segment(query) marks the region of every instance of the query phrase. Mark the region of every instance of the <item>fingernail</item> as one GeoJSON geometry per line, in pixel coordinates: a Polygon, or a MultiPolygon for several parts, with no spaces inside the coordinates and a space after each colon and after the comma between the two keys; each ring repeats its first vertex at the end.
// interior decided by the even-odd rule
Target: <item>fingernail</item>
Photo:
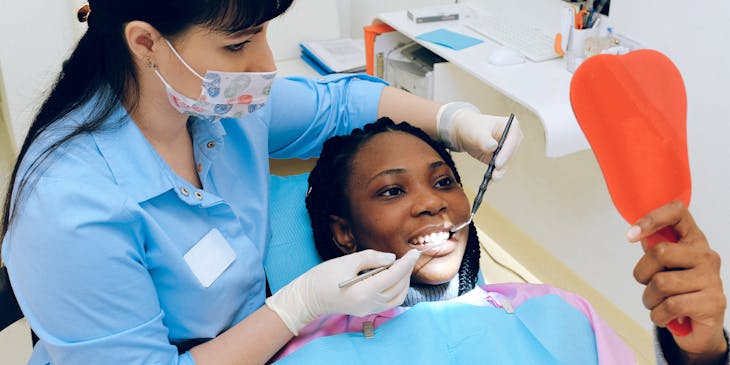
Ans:
{"type": "Polygon", "coordinates": [[[502,170],[495,170],[492,175],[492,179],[496,181],[501,180],[505,174],[506,170],[504,169],[500,169],[502,170]]]}
{"type": "Polygon", "coordinates": [[[485,147],[490,151],[494,151],[498,146],[498,142],[494,139],[490,139],[490,140],[485,147]]]}
{"type": "Polygon", "coordinates": [[[631,241],[633,241],[637,239],[641,233],[641,227],[637,226],[632,226],[627,232],[626,237],[631,241]]]}

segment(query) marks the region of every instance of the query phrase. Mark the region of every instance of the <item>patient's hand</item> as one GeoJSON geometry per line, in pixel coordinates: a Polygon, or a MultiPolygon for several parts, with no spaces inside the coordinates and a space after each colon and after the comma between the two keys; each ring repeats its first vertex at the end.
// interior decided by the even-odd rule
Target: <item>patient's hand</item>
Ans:
{"type": "Polygon", "coordinates": [[[686,336],[674,336],[674,340],[690,361],[702,361],[722,357],[727,349],[727,343],[723,335],[723,326],[726,302],[720,275],[720,255],[710,248],[706,238],[682,202],[675,201],[653,211],[637,221],[627,234],[628,241],[633,242],[641,240],[645,254],[638,262],[634,270],[635,279],[646,286],[642,299],[645,307],[649,309],[652,322],[659,327],[664,327],[673,319],[685,320],[691,318],[692,332],[686,336]],[[664,242],[649,249],[644,239],[665,226],[672,226],[680,238],[677,244],[664,242]]]}

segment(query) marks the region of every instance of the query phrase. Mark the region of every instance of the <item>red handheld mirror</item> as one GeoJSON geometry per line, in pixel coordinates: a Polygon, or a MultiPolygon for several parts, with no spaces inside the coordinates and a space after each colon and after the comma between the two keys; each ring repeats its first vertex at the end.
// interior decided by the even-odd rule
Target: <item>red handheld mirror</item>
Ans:
{"type": "MultiPolygon", "coordinates": [[[[590,144],[600,166],[612,200],[618,211],[629,224],[633,224],[647,213],[673,200],[682,200],[688,207],[691,194],[691,182],[687,149],[686,130],[687,103],[683,80],[677,68],[665,55],[653,50],[636,50],[623,55],[599,55],[588,58],[576,71],[572,79],[570,90],[570,99],[577,121],[590,144]]],[[[650,248],[660,242],[678,242],[678,237],[672,227],[666,227],[646,239],[650,248]]],[[[688,319],[681,324],[675,319],[668,326],[673,334],[682,336],[691,333],[691,324],[688,319]]]]}

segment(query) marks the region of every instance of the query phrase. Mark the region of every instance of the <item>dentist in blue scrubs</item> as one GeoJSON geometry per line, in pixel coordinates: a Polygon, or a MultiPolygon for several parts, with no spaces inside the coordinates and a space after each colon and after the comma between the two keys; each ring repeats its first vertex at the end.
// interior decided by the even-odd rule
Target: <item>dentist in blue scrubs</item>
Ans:
{"type": "MultiPolygon", "coordinates": [[[[276,79],[273,58],[266,39],[268,21],[286,11],[292,0],[145,0],[93,1],[77,14],[89,27],[71,54],[28,131],[13,172],[2,215],[2,254],[19,304],[38,338],[29,364],[225,364],[264,363],[313,318],[329,313],[363,315],[382,311],[403,303],[417,252],[412,252],[396,261],[393,254],[368,251],[332,260],[315,267],[267,299],[263,261],[270,233],[268,204],[269,158],[306,158],[317,156],[326,138],[345,133],[383,116],[411,122],[456,150],[465,151],[484,162],[490,158],[505,125],[505,117],[481,114],[473,105],[458,102],[441,105],[386,86],[382,81],[363,75],[334,75],[318,79],[276,79]],[[336,285],[364,269],[394,262],[391,269],[343,290],[336,285]]],[[[497,161],[497,177],[522,138],[519,124],[514,123],[497,161]]]]}

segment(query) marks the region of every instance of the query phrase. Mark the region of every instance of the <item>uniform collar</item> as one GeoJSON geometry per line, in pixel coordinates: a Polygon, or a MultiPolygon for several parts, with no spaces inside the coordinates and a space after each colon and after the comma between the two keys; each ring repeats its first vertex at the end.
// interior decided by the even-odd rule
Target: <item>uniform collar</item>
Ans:
{"type": "MultiPolygon", "coordinates": [[[[118,105],[115,110],[105,123],[103,128],[93,134],[95,140],[99,150],[105,159],[118,185],[128,192],[132,198],[138,202],[142,202],[158,196],[183,184],[182,179],[177,176],[152,146],[128,114],[124,106],[118,105]]],[[[192,132],[195,140],[195,134],[205,134],[204,130],[206,125],[221,124],[218,122],[211,123],[195,123],[196,127],[192,132]]],[[[222,127],[208,128],[207,135],[216,136],[216,140],[222,139],[222,127]]]]}

